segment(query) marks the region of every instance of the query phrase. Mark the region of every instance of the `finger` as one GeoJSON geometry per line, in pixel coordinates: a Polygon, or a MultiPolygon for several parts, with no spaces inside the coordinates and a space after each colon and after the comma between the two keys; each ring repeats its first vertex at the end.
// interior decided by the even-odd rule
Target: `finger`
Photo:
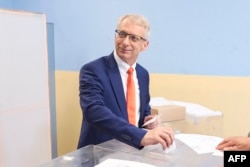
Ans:
{"type": "Polygon", "coordinates": [[[159,122],[157,120],[151,123],[146,126],[147,129],[153,129],[159,126],[159,122]]]}
{"type": "Polygon", "coordinates": [[[216,147],[219,149],[225,149],[223,148],[230,146],[226,143],[221,143],[223,144],[220,144],[216,147]]]}
{"type": "Polygon", "coordinates": [[[227,142],[224,142],[218,145],[217,148],[221,150],[230,149],[230,148],[235,146],[235,144],[229,141],[225,141],[227,142]]]}
{"type": "Polygon", "coordinates": [[[173,142],[169,134],[162,132],[164,133],[160,134],[160,136],[165,142],[167,147],[171,147],[170,146],[173,142]]]}
{"type": "Polygon", "coordinates": [[[223,150],[226,151],[237,151],[238,150],[237,147],[233,146],[228,146],[230,147],[224,147],[223,150]]]}
{"type": "Polygon", "coordinates": [[[168,141],[171,141],[168,143],[172,144],[174,140],[174,134],[172,130],[165,130],[164,133],[168,135],[168,141]]]}
{"type": "Polygon", "coordinates": [[[171,144],[173,144],[174,138],[174,133],[170,133],[169,135],[171,140],[171,144]]]}
{"type": "Polygon", "coordinates": [[[170,147],[172,145],[172,141],[170,137],[167,137],[166,139],[167,147],[170,147]]]}
{"type": "Polygon", "coordinates": [[[145,122],[153,118],[155,116],[153,115],[148,115],[150,116],[146,116],[144,120],[144,122],[145,122]]]}
{"type": "Polygon", "coordinates": [[[156,121],[152,123],[151,126],[153,128],[158,126],[158,122],[156,121]]]}
{"type": "Polygon", "coordinates": [[[217,145],[220,146],[222,145],[227,142],[224,140],[222,141],[217,145]]]}
{"type": "Polygon", "coordinates": [[[158,141],[162,146],[163,150],[164,150],[168,147],[166,142],[163,138],[159,137],[158,141]]]}

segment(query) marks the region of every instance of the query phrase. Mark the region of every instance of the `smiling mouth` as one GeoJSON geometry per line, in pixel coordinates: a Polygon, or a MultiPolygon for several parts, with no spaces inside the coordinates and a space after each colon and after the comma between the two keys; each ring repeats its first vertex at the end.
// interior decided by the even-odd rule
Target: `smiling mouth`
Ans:
{"type": "Polygon", "coordinates": [[[120,51],[124,53],[125,52],[130,52],[131,50],[120,48],[120,51]]]}

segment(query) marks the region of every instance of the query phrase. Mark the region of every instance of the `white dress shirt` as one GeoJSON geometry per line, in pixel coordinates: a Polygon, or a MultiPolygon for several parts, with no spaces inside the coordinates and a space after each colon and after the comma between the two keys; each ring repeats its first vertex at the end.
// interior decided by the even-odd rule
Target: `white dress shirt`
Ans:
{"type": "MultiPolygon", "coordinates": [[[[127,86],[127,80],[128,76],[127,72],[130,66],[121,59],[120,58],[116,53],[116,51],[114,51],[114,57],[116,62],[117,62],[119,70],[122,80],[123,87],[124,91],[125,98],[126,98],[127,86]]],[[[136,63],[135,62],[132,66],[134,70],[133,75],[134,82],[136,94],[136,126],[138,126],[139,117],[140,115],[139,111],[140,105],[140,101],[139,94],[140,96],[139,86],[138,82],[137,75],[135,68],[136,67],[136,63]]]]}

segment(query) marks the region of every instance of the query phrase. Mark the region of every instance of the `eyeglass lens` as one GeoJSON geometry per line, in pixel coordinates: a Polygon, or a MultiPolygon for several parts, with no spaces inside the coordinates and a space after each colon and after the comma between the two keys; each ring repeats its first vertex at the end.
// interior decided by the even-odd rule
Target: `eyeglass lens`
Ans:
{"type": "Polygon", "coordinates": [[[127,38],[125,37],[129,36],[129,39],[134,42],[137,42],[141,40],[145,40],[141,37],[133,34],[126,33],[128,32],[122,31],[117,30],[115,31],[120,38],[127,38]]]}

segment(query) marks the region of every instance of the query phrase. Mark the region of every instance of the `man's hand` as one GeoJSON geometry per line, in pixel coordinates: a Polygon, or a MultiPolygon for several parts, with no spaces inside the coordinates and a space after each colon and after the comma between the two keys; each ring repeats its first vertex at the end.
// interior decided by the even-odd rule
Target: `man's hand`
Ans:
{"type": "Polygon", "coordinates": [[[155,119],[153,122],[146,125],[145,128],[151,130],[149,129],[153,129],[157,127],[161,124],[160,116],[158,115],[149,115],[145,117],[144,122],[145,123],[151,120],[155,119]]]}
{"type": "Polygon", "coordinates": [[[166,127],[162,127],[161,126],[157,127],[148,131],[141,141],[141,145],[143,146],[152,145],[160,143],[162,146],[163,150],[164,150],[168,147],[173,144],[174,138],[174,134],[171,128],[166,127]]]}
{"type": "Polygon", "coordinates": [[[217,145],[216,149],[221,150],[225,150],[223,151],[227,150],[227,151],[231,150],[235,151],[242,150],[250,150],[250,139],[249,137],[241,136],[232,136],[234,137],[230,137],[223,140],[222,142],[217,145]]]}

